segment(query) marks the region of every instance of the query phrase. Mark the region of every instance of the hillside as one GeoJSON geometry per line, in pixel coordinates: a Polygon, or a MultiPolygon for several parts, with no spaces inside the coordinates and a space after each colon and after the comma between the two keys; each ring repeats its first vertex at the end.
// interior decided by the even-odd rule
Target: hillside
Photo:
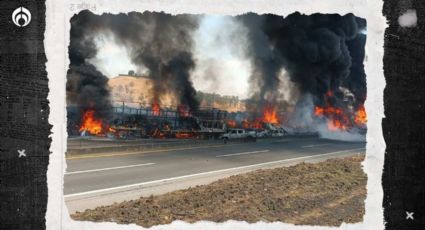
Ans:
{"type": "MultiPolygon", "coordinates": [[[[111,93],[113,104],[120,104],[123,102],[137,106],[141,103],[148,107],[152,103],[153,95],[151,90],[153,85],[152,81],[148,77],[142,76],[138,77],[121,75],[121,76],[116,77],[109,80],[108,84],[111,89],[111,93]]],[[[201,107],[212,107],[232,112],[241,111],[245,111],[245,104],[235,96],[224,96],[217,94],[206,93],[198,91],[197,97],[200,101],[201,107]]],[[[164,95],[160,98],[166,106],[177,106],[175,101],[171,95],[164,95]]]]}

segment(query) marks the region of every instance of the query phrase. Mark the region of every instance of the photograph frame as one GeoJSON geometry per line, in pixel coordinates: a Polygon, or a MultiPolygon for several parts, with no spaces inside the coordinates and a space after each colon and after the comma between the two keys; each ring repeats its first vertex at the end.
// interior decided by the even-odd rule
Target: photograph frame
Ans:
{"type": "MultiPolygon", "coordinates": [[[[238,15],[249,12],[278,14],[284,16],[296,11],[306,14],[317,13],[336,13],[341,14],[352,13],[367,19],[368,38],[366,44],[368,59],[365,63],[367,86],[367,97],[365,105],[368,116],[368,123],[366,159],[363,163],[364,170],[368,177],[367,188],[368,193],[365,202],[366,212],[363,223],[351,224],[344,224],[340,227],[347,229],[361,229],[367,226],[384,226],[382,205],[383,193],[381,183],[385,145],[382,134],[381,121],[383,117],[383,90],[385,86],[385,80],[383,74],[383,52],[384,32],[386,24],[383,16],[375,13],[382,10],[382,2],[373,3],[364,1],[347,1],[343,2],[328,0],[321,2],[320,6],[313,7],[305,1],[248,1],[253,4],[248,4],[244,1],[237,1],[230,4],[225,1],[205,1],[201,3],[194,1],[167,1],[163,0],[153,3],[146,1],[135,2],[131,1],[110,3],[106,1],[67,1],[59,4],[53,1],[47,1],[46,20],[45,46],[47,57],[47,69],[49,81],[49,88],[50,114],[49,121],[52,125],[52,139],[50,161],[47,177],[49,189],[48,204],[46,216],[46,227],[53,229],[74,229],[78,228],[87,229],[97,229],[114,228],[119,225],[111,223],[95,223],[74,221],[70,218],[64,202],[63,191],[63,175],[66,169],[65,157],[66,147],[66,115],[65,94],[66,72],[69,64],[67,47],[69,43],[69,18],[80,10],[87,9],[99,14],[106,12],[111,13],[125,13],[133,11],[163,11],[167,13],[176,14],[184,13],[199,14],[203,13],[225,15],[238,15]]],[[[300,229],[315,228],[312,226],[298,226],[282,223],[268,223],[260,222],[252,224],[236,221],[229,221],[218,224],[224,228],[264,228],[268,229],[286,227],[293,229],[300,229]]],[[[206,229],[216,227],[218,223],[206,222],[198,222],[190,225],[177,220],[170,225],[160,227],[164,229],[197,229],[201,226],[206,229]]],[[[141,226],[130,225],[126,226],[120,225],[120,229],[137,229],[141,226]]]]}

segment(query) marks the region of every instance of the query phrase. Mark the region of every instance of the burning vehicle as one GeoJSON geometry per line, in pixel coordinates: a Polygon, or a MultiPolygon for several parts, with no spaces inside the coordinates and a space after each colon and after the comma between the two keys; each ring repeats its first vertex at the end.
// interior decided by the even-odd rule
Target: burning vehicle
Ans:
{"type": "Polygon", "coordinates": [[[216,109],[206,109],[193,112],[182,111],[181,109],[162,108],[155,104],[147,108],[129,108],[115,107],[110,119],[103,119],[95,116],[94,110],[89,109],[84,112],[80,121],[70,119],[70,114],[75,118],[75,113],[78,109],[74,107],[68,107],[68,134],[76,136],[100,136],[119,139],[138,138],[185,138],[208,139],[216,139],[225,132],[225,127],[224,123],[227,113],[216,109]]]}
{"type": "Polygon", "coordinates": [[[314,106],[314,115],[323,118],[327,118],[327,125],[328,129],[332,131],[343,130],[350,130],[354,128],[365,129],[366,127],[367,118],[364,106],[359,104],[356,109],[352,106],[355,106],[346,99],[344,99],[346,106],[342,107],[332,106],[331,99],[333,95],[333,91],[328,91],[325,96],[325,106],[314,106]]]}
{"type": "MultiPolygon", "coordinates": [[[[322,14],[304,15],[297,13],[286,16],[248,14],[225,18],[244,36],[228,36],[236,39],[227,41],[233,46],[244,50],[242,58],[250,63],[248,74],[248,94],[238,106],[217,108],[213,98],[210,107],[200,107],[207,104],[198,98],[193,79],[195,70],[201,69],[208,75],[206,79],[217,85],[219,81],[214,77],[220,74],[220,61],[213,69],[208,62],[204,63],[199,62],[195,48],[195,35],[203,21],[202,16],[185,14],[173,16],[168,14],[151,12],[122,14],[114,15],[110,14],[96,15],[88,11],[82,11],[71,19],[71,36],[69,50],[70,65],[67,75],[68,131],[69,136],[91,135],[122,139],[135,138],[182,138],[215,139],[238,130],[242,133],[255,133],[255,137],[279,137],[296,133],[348,133],[365,134],[367,117],[364,105],[366,98],[366,83],[363,62],[365,58],[366,21],[353,15],[322,14]],[[143,87],[146,92],[140,100],[140,106],[125,106],[134,100],[132,91],[124,87],[129,96],[119,97],[123,106],[114,105],[113,101],[118,100],[108,84],[111,79],[103,74],[93,61],[97,56],[100,49],[96,42],[99,36],[110,37],[114,44],[125,49],[130,62],[146,75],[143,87]]],[[[133,71],[130,77],[137,78],[133,71]]]]}
{"type": "Polygon", "coordinates": [[[277,106],[266,106],[263,110],[261,114],[257,115],[258,114],[256,111],[253,113],[245,112],[240,114],[230,114],[231,117],[233,115],[233,119],[229,119],[227,122],[228,128],[236,128],[243,129],[248,132],[252,132],[255,133],[255,137],[261,138],[266,137],[281,137],[290,133],[282,126],[284,122],[282,118],[285,114],[279,114],[277,106]]]}

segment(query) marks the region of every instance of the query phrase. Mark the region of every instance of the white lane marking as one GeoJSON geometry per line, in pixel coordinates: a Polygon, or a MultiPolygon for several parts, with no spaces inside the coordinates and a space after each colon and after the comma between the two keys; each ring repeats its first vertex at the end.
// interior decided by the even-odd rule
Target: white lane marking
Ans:
{"type": "Polygon", "coordinates": [[[331,145],[329,144],[317,144],[315,145],[308,145],[300,147],[302,148],[311,148],[315,147],[324,146],[331,145]]]}
{"type": "Polygon", "coordinates": [[[183,179],[192,177],[208,175],[209,174],[219,173],[238,170],[243,169],[250,168],[254,168],[260,166],[264,166],[291,161],[318,157],[347,152],[365,150],[365,148],[354,148],[356,149],[351,149],[321,154],[309,156],[300,157],[288,159],[274,161],[256,164],[225,169],[206,172],[175,177],[165,179],[161,179],[152,181],[139,183],[103,189],[95,190],[84,192],[64,195],[65,198],[73,197],[83,195],[96,194],[94,193],[106,192],[116,190],[125,189],[133,187],[139,187],[157,183],[161,183],[168,182],[175,180],[183,179]]]}
{"type": "Polygon", "coordinates": [[[271,150],[260,150],[258,151],[244,152],[231,154],[219,155],[215,156],[218,157],[228,157],[232,156],[245,155],[249,154],[262,153],[268,152],[271,150]]]}
{"type": "Polygon", "coordinates": [[[106,168],[96,169],[88,170],[76,171],[70,172],[66,172],[65,175],[78,174],[84,173],[88,173],[102,171],[113,170],[127,168],[137,167],[144,166],[154,165],[156,163],[145,163],[143,164],[131,165],[115,167],[106,168]]]}

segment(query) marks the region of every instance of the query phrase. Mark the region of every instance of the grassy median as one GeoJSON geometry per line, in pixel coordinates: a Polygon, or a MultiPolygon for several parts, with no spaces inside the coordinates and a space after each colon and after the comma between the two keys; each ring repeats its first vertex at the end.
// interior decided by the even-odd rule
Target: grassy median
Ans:
{"type": "Polygon", "coordinates": [[[200,220],[206,220],[221,222],[232,219],[250,222],[265,221],[279,221],[297,224],[337,226],[344,222],[349,223],[361,222],[364,214],[364,201],[366,197],[366,183],[367,179],[361,167],[364,155],[341,159],[333,159],[318,163],[302,163],[294,166],[264,170],[259,170],[249,173],[229,177],[210,184],[177,191],[157,196],[145,197],[135,200],[118,203],[108,206],[102,206],[95,209],[73,214],[72,218],[76,220],[99,221],[107,221],[125,224],[134,223],[146,227],[161,224],[167,224],[175,220],[194,222],[200,220]]]}

